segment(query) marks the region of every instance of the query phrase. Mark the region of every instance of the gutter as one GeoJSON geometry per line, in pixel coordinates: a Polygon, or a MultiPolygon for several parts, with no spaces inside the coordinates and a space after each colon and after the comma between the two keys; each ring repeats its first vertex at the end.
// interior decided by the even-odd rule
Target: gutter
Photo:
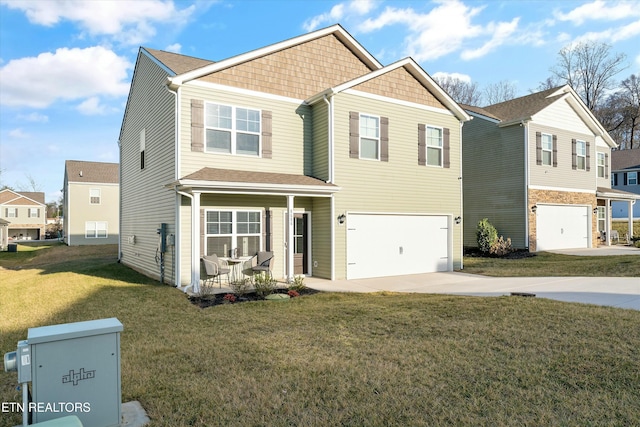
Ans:
{"type": "MultiPolygon", "coordinates": [[[[174,211],[174,226],[175,230],[174,239],[174,257],[173,261],[174,265],[173,272],[175,276],[174,279],[174,283],[176,287],[180,287],[180,280],[181,270],[180,266],[181,252],[180,202],[180,198],[176,198],[176,205],[174,211]]],[[[178,135],[179,137],[179,86],[174,93],[167,84],[165,87],[170,94],[174,96],[174,137],[175,153],[174,178],[177,182],[179,178],[180,151],[178,135]]]]}

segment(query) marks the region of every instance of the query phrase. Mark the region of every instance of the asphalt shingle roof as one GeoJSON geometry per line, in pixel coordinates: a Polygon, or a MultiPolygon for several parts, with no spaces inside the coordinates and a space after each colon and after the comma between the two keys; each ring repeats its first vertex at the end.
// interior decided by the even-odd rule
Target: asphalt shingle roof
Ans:
{"type": "Polygon", "coordinates": [[[119,183],[119,163],[110,163],[86,161],[67,160],[65,163],[65,168],[68,182],[80,182],[103,183],[119,183]]]}
{"type": "Polygon", "coordinates": [[[198,68],[200,68],[211,64],[215,62],[194,57],[148,48],[143,48],[168,68],[177,74],[182,74],[198,68]]]}

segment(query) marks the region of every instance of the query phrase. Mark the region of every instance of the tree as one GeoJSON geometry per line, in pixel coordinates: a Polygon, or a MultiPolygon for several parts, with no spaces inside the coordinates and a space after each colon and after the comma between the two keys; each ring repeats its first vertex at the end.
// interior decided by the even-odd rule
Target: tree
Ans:
{"type": "Polygon", "coordinates": [[[444,77],[433,77],[442,88],[446,92],[458,103],[475,106],[480,104],[482,95],[478,88],[477,82],[467,82],[456,77],[448,76],[444,77]]]}
{"type": "Polygon", "coordinates": [[[598,119],[613,139],[620,145],[620,149],[625,149],[640,148],[640,78],[632,74],[630,77],[622,81],[617,91],[609,95],[603,103],[600,104],[594,112],[598,119]]]}
{"type": "Polygon", "coordinates": [[[18,191],[33,192],[40,192],[42,191],[42,187],[37,182],[31,175],[27,174],[26,177],[28,182],[26,184],[22,183],[18,183],[18,191]]]}
{"type": "Polygon", "coordinates": [[[558,87],[562,85],[562,84],[556,77],[552,76],[548,78],[544,81],[540,82],[536,89],[532,90],[530,90],[530,93],[535,93],[540,92],[558,87]]]}
{"type": "Polygon", "coordinates": [[[622,53],[611,53],[611,46],[605,43],[594,41],[589,41],[570,45],[563,48],[559,51],[557,64],[550,70],[555,77],[571,86],[581,97],[589,109],[594,110],[598,103],[604,100],[605,93],[615,85],[613,77],[627,67],[625,63],[626,55],[622,53]]]}
{"type": "Polygon", "coordinates": [[[484,99],[486,105],[491,105],[510,100],[515,98],[517,91],[516,84],[506,80],[504,80],[497,83],[493,83],[488,85],[484,92],[484,99]]]}

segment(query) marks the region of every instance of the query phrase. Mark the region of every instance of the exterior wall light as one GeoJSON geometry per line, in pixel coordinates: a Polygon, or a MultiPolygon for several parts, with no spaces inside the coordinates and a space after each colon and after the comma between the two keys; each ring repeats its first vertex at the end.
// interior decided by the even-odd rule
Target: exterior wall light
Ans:
{"type": "Polygon", "coordinates": [[[337,219],[338,219],[339,224],[344,224],[346,219],[346,216],[344,214],[340,214],[342,215],[339,215],[337,219]]]}
{"type": "Polygon", "coordinates": [[[532,213],[534,213],[535,214],[537,210],[537,205],[533,205],[531,208],[532,213]]]}
{"type": "Polygon", "coordinates": [[[593,210],[593,214],[596,215],[598,212],[598,207],[595,207],[593,210]]]}
{"type": "Polygon", "coordinates": [[[454,218],[455,224],[460,224],[461,222],[461,216],[458,216],[454,218]]]}

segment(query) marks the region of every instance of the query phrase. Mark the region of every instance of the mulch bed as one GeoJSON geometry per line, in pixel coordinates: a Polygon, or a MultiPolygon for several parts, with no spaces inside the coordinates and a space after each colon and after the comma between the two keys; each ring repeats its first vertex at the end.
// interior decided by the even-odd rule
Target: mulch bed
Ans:
{"type": "Polygon", "coordinates": [[[538,255],[527,250],[517,250],[510,252],[505,255],[501,256],[488,254],[480,251],[476,248],[466,248],[464,251],[464,255],[469,257],[488,258],[514,259],[521,259],[533,257],[538,255]]]}
{"type": "MultiPolygon", "coordinates": [[[[232,294],[222,293],[210,295],[204,297],[194,296],[190,296],[189,299],[191,303],[201,308],[205,308],[210,307],[227,304],[235,304],[253,301],[264,301],[265,299],[260,297],[254,292],[249,292],[240,297],[235,296],[235,301],[230,301],[224,297],[227,295],[234,295],[232,294]]],[[[296,291],[300,295],[292,298],[298,298],[307,295],[312,295],[321,291],[307,288],[299,291],[296,291]]],[[[273,293],[282,294],[287,294],[289,289],[276,289],[273,293]]]]}

